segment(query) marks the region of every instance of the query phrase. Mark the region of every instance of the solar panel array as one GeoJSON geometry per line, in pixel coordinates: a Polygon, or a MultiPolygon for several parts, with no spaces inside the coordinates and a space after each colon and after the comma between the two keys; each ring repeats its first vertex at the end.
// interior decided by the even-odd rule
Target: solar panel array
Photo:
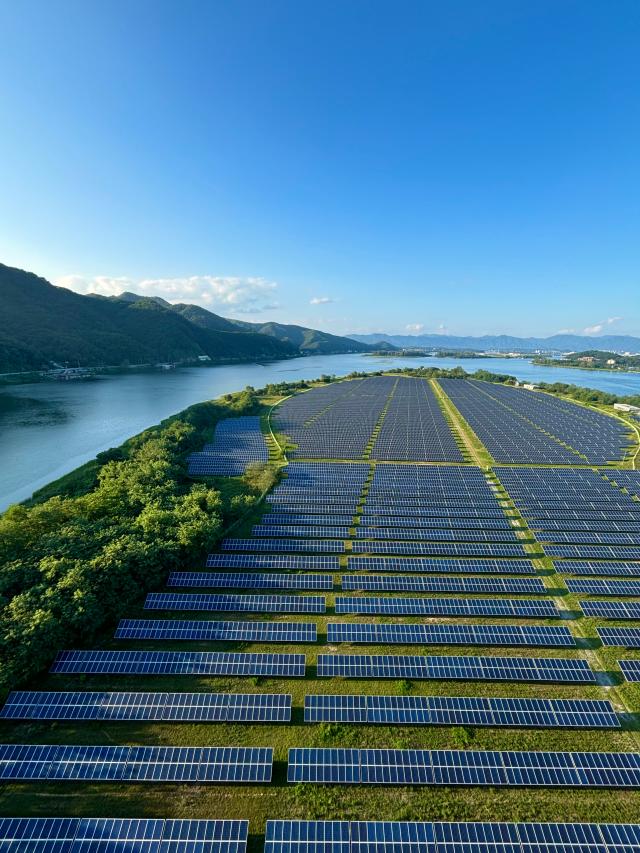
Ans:
{"type": "Polygon", "coordinates": [[[290,722],[292,701],[290,694],[189,693],[145,692],[15,691],[10,693],[0,712],[0,718],[19,720],[52,720],[145,721],[199,722],[290,722]]]}
{"type": "Polygon", "coordinates": [[[568,579],[565,581],[570,592],[592,595],[635,596],[640,596],[640,580],[635,581],[631,581],[591,579],[568,579]]]}
{"type": "Polygon", "coordinates": [[[640,682],[640,659],[635,659],[633,660],[622,660],[618,661],[624,677],[628,682],[640,682]]]}
{"type": "Polygon", "coordinates": [[[545,682],[595,683],[595,677],[587,662],[581,659],[552,658],[501,657],[453,656],[348,655],[322,654],[318,656],[317,671],[319,677],[417,679],[441,680],[446,679],[459,680],[545,682]]]}
{"type": "Polygon", "coordinates": [[[585,616],[605,619],[636,620],[640,619],[640,602],[634,602],[603,600],[581,600],[580,606],[585,616]]]}
{"type": "Polygon", "coordinates": [[[367,379],[357,379],[335,383],[314,389],[287,399],[275,408],[272,418],[278,431],[288,436],[297,448],[289,454],[293,458],[311,458],[360,459],[364,454],[376,424],[398,380],[394,378],[381,376],[367,379]]]}
{"type": "Polygon", "coordinates": [[[452,823],[397,821],[347,821],[269,820],[266,826],[265,853],[376,853],[497,853],[611,853],[633,853],[640,845],[640,826],[635,824],[470,822],[452,823]]]}
{"type": "Polygon", "coordinates": [[[197,588],[219,588],[223,589],[240,588],[271,589],[333,590],[333,576],[329,574],[243,573],[176,572],[172,572],[167,581],[167,586],[172,587],[197,588]]]}
{"type": "Polygon", "coordinates": [[[315,539],[241,539],[225,538],[220,545],[223,551],[238,551],[274,553],[285,552],[318,553],[322,554],[339,553],[345,553],[344,541],[315,539]]]}
{"type": "Polygon", "coordinates": [[[606,700],[503,698],[487,697],[339,695],[306,695],[305,700],[305,723],[334,722],[395,725],[457,725],[503,727],[551,728],[620,728],[620,722],[610,702],[606,700]]]}
{"type": "Polygon", "coordinates": [[[424,573],[509,574],[534,575],[537,571],[531,560],[511,560],[507,561],[492,559],[473,560],[469,559],[433,559],[378,557],[349,557],[346,562],[349,569],[355,571],[372,571],[403,572],[408,571],[424,573]]]}
{"type": "Polygon", "coordinates": [[[0,818],[0,845],[2,849],[14,853],[97,853],[190,853],[245,853],[248,836],[248,820],[212,820],[117,818],[14,818],[0,818]]]}
{"type": "Polygon", "coordinates": [[[227,747],[74,745],[0,744],[0,781],[42,781],[67,780],[135,782],[259,783],[271,782],[273,759],[273,749],[269,747],[227,747]]]}
{"type": "Polygon", "coordinates": [[[393,575],[343,575],[341,581],[342,590],[410,591],[442,593],[451,592],[513,594],[548,594],[542,578],[464,577],[432,577],[393,575]]]}
{"type": "Polygon", "coordinates": [[[575,647],[575,641],[569,629],[563,626],[497,625],[452,625],[439,623],[431,624],[340,623],[329,623],[327,627],[327,641],[330,643],[409,644],[485,645],[565,647],[575,647]]]}
{"type": "Polygon", "coordinates": [[[597,631],[602,644],[606,646],[616,646],[628,648],[640,649],[640,628],[620,627],[598,627],[597,631]]]}
{"type": "Polygon", "coordinates": [[[59,652],[51,668],[52,673],[163,675],[221,675],[287,677],[303,677],[305,673],[305,656],[298,654],[268,654],[212,652],[134,651],[69,650],[59,652]]]}
{"type": "Polygon", "coordinates": [[[290,748],[289,752],[287,782],[292,783],[417,785],[454,785],[635,788],[640,787],[640,753],[570,752],[459,750],[381,749],[290,748]]]}
{"type": "Polygon", "coordinates": [[[266,613],[324,613],[326,608],[324,596],[291,595],[236,595],[232,594],[182,593],[148,593],[143,609],[149,610],[210,611],[266,613]]]}
{"type": "Polygon", "coordinates": [[[586,460],[570,450],[505,402],[494,397],[492,393],[494,386],[487,383],[461,379],[438,379],[439,383],[452,402],[496,461],[509,463],[584,464],[586,460]]]}
{"type": "Polygon", "coordinates": [[[378,460],[438,461],[463,462],[463,457],[450,428],[441,410],[436,397],[429,383],[425,379],[404,377],[398,381],[387,406],[381,426],[371,451],[371,458],[378,460]]]}
{"type": "Polygon", "coordinates": [[[337,572],[340,567],[339,558],[334,556],[267,555],[257,554],[237,554],[218,553],[208,555],[205,568],[248,569],[271,569],[283,571],[318,570],[337,572]]]}
{"type": "Polygon", "coordinates": [[[241,417],[224,419],[216,425],[213,441],[204,447],[203,451],[190,454],[188,461],[188,474],[193,475],[222,476],[240,476],[244,474],[248,465],[253,462],[267,462],[269,457],[266,443],[261,428],[259,416],[243,416],[241,417]]]}
{"type": "Polygon", "coordinates": [[[206,641],[249,642],[277,642],[298,643],[317,642],[317,631],[315,623],[287,622],[260,622],[246,621],[232,622],[209,620],[159,620],[125,619],[120,622],[115,634],[116,639],[140,639],[206,641]]]}
{"type": "MultiPolygon", "coordinates": [[[[278,484],[267,497],[268,510],[247,538],[227,538],[207,560],[207,571],[171,571],[166,592],[148,593],[146,610],[288,614],[326,613],[325,596],[297,594],[317,590],[332,594],[336,574],[345,593],[369,591],[380,595],[336,595],[335,613],[435,617],[407,623],[402,619],[329,622],[326,644],[368,644],[383,652],[402,645],[515,647],[513,655],[319,654],[309,674],[318,678],[418,680],[511,683],[513,692],[526,693],[525,684],[562,685],[574,698],[583,684],[595,695],[596,675],[583,657],[522,657],[519,650],[553,648],[577,651],[573,633],[566,626],[541,624],[470,624],[476,620],[547,620],[569,615],[549,598],[520,598],[554,594],[531,561],[541,554],[531,535],[553,547],[596,551],[586,559],[557,561],[567,574],[595,574],[603,563],[632,579],[635,565],[629,549],[640,547],[640,505],[595,472],[584,469],[497,469],[497,474],[529,526],[516,519],[492,475],[466,464],[428,465],[400,464],[400,460],[460,462],[464,459],[429,384],[421,379],[379,377],[336,384],[292,398],[276,410],[277,427],[298,445],[278,484]],[[323,457],[354,460],[351,464],[316,461],[323,457]],[[464,616],[469,625],[449,621],[464,616]]],[[[290,750],[288,781],[455,785],[640,787],[640,754],[390,749],[308,749],[290,750]]],[[[99,781],[258,782],[271,780],[273,753],[268,747],[110,746],[0,744],[0,781],[82,779],[99,781]]],[[[304,720],[310,723],[620,729],[621,720],[606,700],[349,694],[305,695],[304,720]]],[[[251,723],[292,721],[292,700],[288,694],[27,691],[11,693],[0,714],[6,720],[64,720],[251,723]]],[[[159,676],[302,678],[306,673],[306,655],[216,651],[97,650],[60,652],[50,671],[58,675],[159,676]]],[[[507,456],[521,443],[529,454],[580,464],[616,445],[616,435],[589,418],[575,430],[581,447],[565,447],[562,424],[576,414],[528,407],[527,399],[492,390],[486,413],[484,383],[470,382],[468,395],[485,427],[506,436],[507,456]]],[[[317,624],[289,619],[228,621],[224,618],[122,619],[114,637],[120,641],[213,643],[317,643],[317,624]]],[[[639,594],[639,581],[568,579],[569,592],[618,596],[639,594]]],[[[607,606],[604,618],[633,618],[634,602],[583,602],[583,608],[607,606]]],[[[633,634],[604,634],[602,639],[636,648],[633,634]]],[[[381,848],[367,828],[357,845],[381,848]]],[[[621,662],[622,672],[632,678],[640,662],[621,662]]],[[[347,824],[346,847],[352,846],[352,824],[347,824]]],[[[325,853],[340,845],[319,843],[325,853]]]]}
{"type": "Polygon", "coordinates": [[[605,464],[610,461],[623,459],[630,443],[628,429],[617,419],[591,409],[545,394],[503,384],[489,383],[476,380],[442,379],[439,383],[496,461],[514,463],[568,464],[605,464]]]}
{"type": "Polygon", "coordinates": [[[557,572],[562,574],[585,575],[608,576],[635,577],[640,577],[640,563],[627,562],[601,561],[581,561],[563,560],[557,562],[555,566],[557,572]]]}
{"type": "Polygon", "coordinates": [[[614,472],[608,472],[607,476],[612,481],[616,483],[619,487],[627,490],[629,494],[640,497],[640,471],[618,470],[614,472]]]}
{"type": "MultiPolygon", "coordinates": [[[[354,541],[352,545],[353,554],[380,554],[426,556],[493,557],[508,557],[525,558],[529,555],[523,545],[516,545],[496,544],[483,542],[477,543],[441,542],[399,542],[369,539],[354,541]]],[[[304,550],[302,541],[298,550],[304,550]]]]}
{"type": "Polygon", "coordinates": [[[356,597],[336,596],[335,610],[337,614],[356,613],[407,615],[468,616],[503,617],[508,616],[526,618],[557,618],[562,615],[555,604],[550,601],[542,601],[518,599],[511,600],[460,598],[356,597]]]}
{"type": "MultiPolygon", "coordinates": [[[[626,568],[620,565],[620,561],[640,560],[640,534],[619,529],[621,524],[636,524],[628,519],[622,521],[618,516],[623,512],[640,522],[640,505],[616,489],[596,471],[569,469],[524,469],[497,467],[496,474],[539,541],[553,543],[543,546],[547,555],[559,559],[556,568],[561,572],[580,574],[627,574],[626,568]],[[617,561],[610,570],[605,563],[597,561],[617,561]],[[591,516],[597,506],[597,519],[591,516]]],[[[569,588],[578,593],[578,587],[571,588],[577,582],[569,582],[569,588]]]]}

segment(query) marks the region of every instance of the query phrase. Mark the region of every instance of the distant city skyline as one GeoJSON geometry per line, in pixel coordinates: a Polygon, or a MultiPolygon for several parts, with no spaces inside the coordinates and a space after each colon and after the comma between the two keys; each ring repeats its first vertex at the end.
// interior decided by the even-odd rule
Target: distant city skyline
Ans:
{"type": "Polygon", "coordinates": [[[631,0],[608,4],[578,0],[410,2],[260,2],[210,3],[188,0],[184,9],[166,0],[100,4],[29,0],[1,6],[0,108],[5,119],[0,140],[0,259],[82,293],[128,290],[201,305],[222,315],[255,321],[291,322],[342,334],[355,333],[549,336],[556,333],[640,335],[640,110],[639,5],[631,0]]]}

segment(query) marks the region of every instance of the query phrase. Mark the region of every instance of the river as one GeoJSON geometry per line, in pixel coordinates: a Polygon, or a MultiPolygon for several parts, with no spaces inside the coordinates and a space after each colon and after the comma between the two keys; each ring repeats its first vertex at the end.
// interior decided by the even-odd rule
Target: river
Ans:
{"type": "Polygon", "coordinates": [[[423,365],[443,367],[463,366],[469,373],[480,368],[513,375],[524,381],[559,381],[606,390],[622,395],[640,393],[640,375],[538,366],[525,359],[487,358],[461,359],[375,357],[348,354],[327,356],[314,356],[267,363],[179,369],[164,373],[142,373],[106,377],[92,382],[48,383],[17,385],[0,391],[0,510],[29,497],[37,489],[94,457],[98,452],[120,444],[129,437],[192,404],[252,385],[258,388],[277,381],[315,378],[323,374],[343,375],[352,371],[423,365]]]}

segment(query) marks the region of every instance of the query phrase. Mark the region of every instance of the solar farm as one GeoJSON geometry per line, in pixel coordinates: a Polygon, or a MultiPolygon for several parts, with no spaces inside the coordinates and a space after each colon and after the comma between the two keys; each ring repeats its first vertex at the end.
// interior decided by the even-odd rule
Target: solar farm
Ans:
{"type": "Polygon", "coordinates": [[[640,853],[640,472],[627,467],[635,444],[627,423],[604,412],[538,392],[475,380],[380,376],[331,382],[288,397],[263,416],[234,418],[218,423],[211,443],[186,461],[193,477],[235,477],[275,456],[266,435],[287,438],[278,482],[199,565],[167,567],[164,587],[150,590],[94,648],[53,648],[50,673],[6,696],[0,709],[0,820],[0,848],[11,853],[45,850],[49,853],[246,853],[496,853],[640,853]]]}

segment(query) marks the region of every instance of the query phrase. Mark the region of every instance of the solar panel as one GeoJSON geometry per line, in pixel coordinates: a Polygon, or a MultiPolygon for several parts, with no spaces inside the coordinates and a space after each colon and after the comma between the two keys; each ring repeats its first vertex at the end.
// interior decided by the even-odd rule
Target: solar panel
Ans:
{"type": "Polygon", "coordinates": [[[298,643],[317,642],[317,632],[315,623],[282,622],[232,622],[209,620],[160,620],[127,619],[121,620],[115,634],[116,639],[142,639],[245,642],[277,642],[298,643]]]}
{"type": "Polygon", "coordinates": [[[636,682],[640,681],[640,660],[620,660],[618,663],[622,671],[624,678],[629,682],[636,682]]]}
{"type": "Polygon", "coordinates": [[[273,552],[284,552],[289,551],[300,552],[343,553],[345,549],[344,542],[339,540],[290,539],[224,539],[221,544],[222,551],[250,551],[273,552]]]}
{"type": "Polygon", "coordinates": [[[326,574],[288,574],[283,572],[266,574],[262,573],[220,573],[198,572],[172,572],[169,576],[166,586],[173,587],[196,588],[253,588],[257,589],[265,588],[313,590],[333,590],[333,576],[326,574]]]}
{"type": "Polygon", "coordinates": [[[631,602],[600,600],[591,601],[589,600],[581,600],[579,604],[585,616],[609,619],[615,619],[626,620],[624,619],[636,620],[640,619],[640,602],[631,602]]]}
{"type": "Polygon", "coordinates": [[[160,675],[219,675],[293,677],[303,677],[305,673],[305,656],[296,654],[272,654],[209,652],[132,651],[90,651],[71,650],[58,653],[50,671],[56,673],[160,675]]]}
{"type": "Polygon", "coordinates": [[[443,656],[342,655],[320,654],[317,661],[317,677],[420,679],[439,680],[443,679],[464,680],[594,683],[595,677],[587,662],[580,659],[552,658],[443,656]]]}
{"type": "Polygon", "coordinates": [[[608,646],[617,646],[627,648],[640,648],[640,628],[618,627],[598,627],[597,631],[603,645],[608,646]]]}
{"type": "Polygon", "coordinates": [[[4,852],[10,850],[18,853],[68,853],[71,849],[79,824],[80,818],[18,818],[7,817],[0,819],[0,846],[4,852]]]}
{"type": "MultiPolygon", "coordinates": [[[[460,528],[448,529],[413,527],[408,528],[388,527],[358,526],[356,530],[356,537],[364,539],[406,540],[421,541],[464,542],[519,542],[519,538],[514,529],[496,530],[464,529],[460,528]]],[[[323,532],[319,532],[318,535],[334,536],[328,529],[323,532]]],[[[305,534],[301,530],[301,536],[305,534]]],[[[282,530],[278,532],[282,535],[282,530]]]]}
{"type": "Polygon", "coordinates": [[[317,556],[233,554],[211,554],[207,556],[206,568],[240,568],[263,569],[296,570],[321,570],[335,572],[339,571],[340,567],[339,558],[330,556],[317,556]]]}
{"type": "Polygon", "coordinates": [[[463,598],[355,597],[335,596],[335,613],[340,614],[352,613],[361,614],[426,615],[503,617],[508,616],[531,618],[537,617],[546,618],[560,618],[562,614],[553,602],[521,599],[503,600],[463,598]]]}
{"type": "Polygon", "coordinates": [[[327,642],[334,643],[343,642],[377,644],[437,644],[462,645],[540,646],[545,647],[575,647],[575,641],[569,629],[563,626],[477,625],[417,624],[341,623],[329,623],[327,627],[327,642]]]}
{"type": "Polygon", "coordinates": [[[160,853],[245,853],[248,835],[248,820],[204,820],[174,819],[165,821],[160,853]]]}
{"type": "Polygon", "coordinates": [[[570,592],[593,595],[597,594],[621,596],[640,596],[640,580],[636,581],[630,581],[590,579],[567,579],[565,582],[570,592]]]}
{"type": "Polygon", "coordinates": [[[603,853],[619,853],[636,850],[640,842],[640,826],[632,824],[612,824],[471,822],[451,823],[372,821],[315,821],[267,820],[264,853],[382,853],[481,853],[603,853]]]}
{"type": "Polygon", "coordinates": [[[609,559],[619,561],[640,560],[640,548],[631,546],[615,546],[601,545],[597,546],[583,545],[547,545],[544,550],[547,556],[554,557],[564,557],[577,560],[607,560],[609,559]]]}
{"type": "Polygon", "coordinates": [[[257,524],[252,527],[252,536],[257,537],[320,537],[332,539],[339,539],[343,540],[349,538],[350,534],[350,527],[337,527],[308,525],[304,526],[261,524],[257,524]]]}
{"type": "MultiPolygon", "coordinates": [[[[130,853],[137,850],[143,853],[243,853],[246,849],[248,833],[248,821],[133,819],[109,818],[79,818],[77,823],[72,846],[68,849],[73,853],[130,853]]],[[[53,848],[59,853],[60,848],[53,848]]]]}
{"type": "Polygon", "coordinates": [[[503,786],[640,788],[640,757],[639,753],[459,750],[295,748],[289,748],[287,782],[292,783],[347,784],[503,786]]]}
{"type": "Polygon", "coordinates": [[[448,559],[430,558],[425,559],[406,557],[402,558],[384,557],[347,557],[347,563],[348,569],[354,571],[407,571],[427,573],[432,572],[466,574],[474,573],[505,574],[529,574],[534,575],[538,572],[530,560],[465,559],[461,558],[448,559]]]}
{"type": "Polygon", "coordinates": [[[306,695],[305,700],[305,723],[330,722],[374,724],[456,725],[543,728],[549,727],[572,728],[620,728],[620,721],[609,701],[585,699],[548,699],[432,696],[306,695]]]}
{"type": "Polygon", "coordinates": [[[529,556],[524,547],[520,545],[515,545],[484,543],[424,542],[393,542],[382,540],[359,540],[352,543],[352,551],[356,554],[379,554],[427,556],[432,555],[470,557],[516,557],[525,558],[529,556]]]}
{"type": "Polygon", "coordinates": [[[291,718],[291,695],[287,694],[167,693],[113,692],[63,692],[15,691],[10,694],[4,706],[0,711],[0,718],[11,719],[55,720],[103,720],[116,721],[147,720],[185,722],[288,722],[291,718]]]}
{"type": "Polygon", "coordinates": [[[326,609],[325,596],[279,595],[244,595],[222,594],[154,593],[149,593],[145,599],[144,610],[212,611],[268,613],[324,613],[326,609]]]}
{"type": "Polygon", "coordinates": [[[189,475],[224,476],[240,476],[245,473],[247,466],[254,462],[267,462],[269,458],[268,449],[261,428],[259,416],[243,416],[221,420],[216,426],[213,441],[205,446],[202,452],[192,453],[188,458],[188,471],[189,475]]]}
{"type": "Polygon", "coordinates": [[[555,570],[562,574],[592,575],[603,576],[621,576],[636,577],[640,578],[640,563],[627,562],[599,561],[595,562],[591,561],[582,561],[560,560],[555,562],[555,570]]]}
{"type": "Polygon", "coordinates": [[[218,783],[263,783],[272,781],[273,748],[220,747],[126,746],[0,744],[0,781],[72,780],[136,782],[147,781],[218,783]]]}
{"type": "Polygon", "coordinates": [[[343,575],[341,579],[342,590],[413,591],[443,593],[447,592],[525,594],[548,594],[549,591],[541,578],[499,578],[453,577],[436,578],[432,577],[410,576],[343,575]]]}

